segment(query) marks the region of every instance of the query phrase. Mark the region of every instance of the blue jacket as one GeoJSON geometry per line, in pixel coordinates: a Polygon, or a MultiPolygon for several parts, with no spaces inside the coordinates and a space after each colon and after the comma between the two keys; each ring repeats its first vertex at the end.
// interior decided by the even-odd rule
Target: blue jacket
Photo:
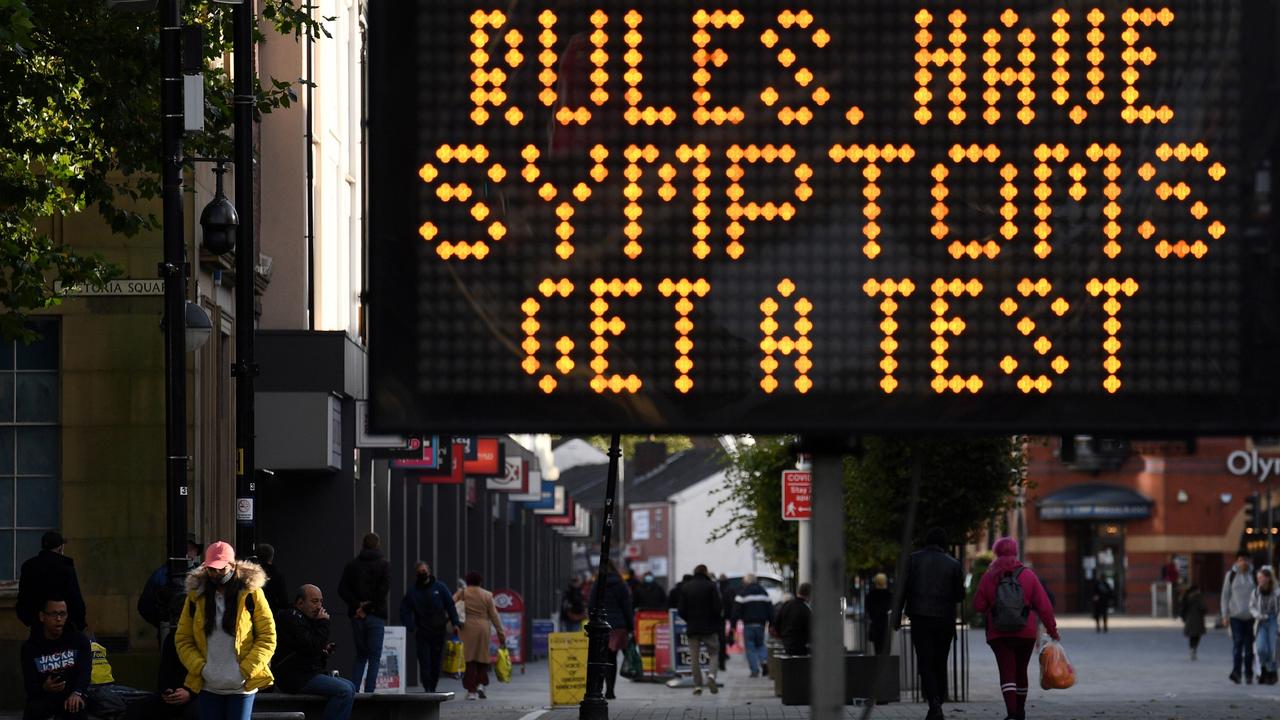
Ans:
{"type": "Polygon", "coordinates": [[[410,631],[418,631],[419,625],[423,625],[422,631],[427,634],[444,634],[444,628],[441,618],[445,618],[456,627],[461,625],[452,596],[443,582],[433,577],[424,584],[416,584],[403,598],[400,605],[400,616],[402,624],[410,631]],[[441,626],[436,630],[426,626],[434,622],[441,626]]]}
{"type": "Polygon", "coordinates": [[[752,583],[742,588],[736,596],[731,618],[734,623],[740,621],[747,625],[755,624],[765,625],[770,622],[773,612],[772,602],[768,594],[759,583],[752,583]]]}

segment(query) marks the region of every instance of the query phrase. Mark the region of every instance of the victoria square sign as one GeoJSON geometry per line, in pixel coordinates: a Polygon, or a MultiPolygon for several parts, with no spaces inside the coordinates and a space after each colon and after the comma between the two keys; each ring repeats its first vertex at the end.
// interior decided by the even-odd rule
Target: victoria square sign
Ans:
{"type": "Polygon", "coordinates": [[[1274,425],[1276,322],[1267,316],[1271,132],[1275,13],[1270,3],[1212,0],[1151,3],[897,0],[489,2],[381,1],[370,6],[369,112],[373,419],[378,431],[750,431],[894,430],[1223,432],[1274,425]]]}

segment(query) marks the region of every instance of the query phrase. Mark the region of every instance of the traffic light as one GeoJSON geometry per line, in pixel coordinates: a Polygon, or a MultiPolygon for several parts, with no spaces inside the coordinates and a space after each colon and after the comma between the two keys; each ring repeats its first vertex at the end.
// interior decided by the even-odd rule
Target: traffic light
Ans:
{"type": "Polygon", "coordinates": [[[1245,534],[1253,534],[1259,532],[1261,518],[1260,505],[1260,498],[1258,494],[1254,493],[1247,498],[1245,509],[1245,534]]]}

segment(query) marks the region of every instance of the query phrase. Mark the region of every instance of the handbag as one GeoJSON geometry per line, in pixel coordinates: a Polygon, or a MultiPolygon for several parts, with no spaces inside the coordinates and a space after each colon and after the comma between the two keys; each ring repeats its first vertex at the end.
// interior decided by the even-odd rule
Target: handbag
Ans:
{"type": "Polygon", "coordinates": [[[452,639],[446,642],[442,666],[443,672],[451,674],[458,674],[464,672],[466,668],[463,652],[463,644],[458,640],[452,639]]]}
{"type": "Polygon", "coordinates": [[[643,677],[643,661],[637,644],[633,639],[628,645],[625,651],[622,667],[620,669],[620,674],[625,678],[634,680],[643,677]]]}
{"type": "Polygon", "coordinates": [[[507,683],[510,682],[512,673],[512,664],[508,649],[504,647],[498,649],[497,660],[495,667],[495,674],[499,682],[507,683]]]}

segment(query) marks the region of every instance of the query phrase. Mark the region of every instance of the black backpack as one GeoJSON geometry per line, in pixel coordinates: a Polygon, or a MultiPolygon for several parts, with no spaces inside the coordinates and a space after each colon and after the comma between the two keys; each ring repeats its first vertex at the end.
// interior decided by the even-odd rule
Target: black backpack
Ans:
{"type": "Polygon", "coordinates": [[[991,614],[992,627],[1001,632],[1020,632],[1025,628],[1030,610],[1025,603],[1022,586],[1017,578],[1025,568],[1020,568],[1015,572],[1007,572],[1000,580],[995,592],[995,598],[991,614]]]}

